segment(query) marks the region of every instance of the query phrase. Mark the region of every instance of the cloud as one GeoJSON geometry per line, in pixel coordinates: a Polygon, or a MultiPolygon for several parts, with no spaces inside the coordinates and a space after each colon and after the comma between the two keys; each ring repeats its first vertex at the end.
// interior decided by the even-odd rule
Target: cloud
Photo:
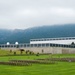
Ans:
{"type": "Polygon", "coordinates": [[[51,7],[51,12],[56,15],[66,17],[75,17],[75,10],[70,8],[63,8],[57,7],[53,7],[52,9],[51,7]]]}
{"type": "Polygon", "coordinates": [[[75,23],[75,0],[0,0],[0,28],[12,29],[19,28],[25,29],[31,27],[45,25],[49,25],[60,24],[71,23],[75,23]]]}

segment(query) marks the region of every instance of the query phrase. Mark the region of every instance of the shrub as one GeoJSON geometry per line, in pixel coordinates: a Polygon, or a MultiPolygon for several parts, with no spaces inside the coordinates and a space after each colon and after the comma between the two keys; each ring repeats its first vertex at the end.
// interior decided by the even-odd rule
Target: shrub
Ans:
{"type": "Polygon", "coordinates": [[[35,55],[38,56],[39,56],[39,52],[35,55]]]}
{"type": "Polygon", "coordinates": [[[12,50],[10,50],[10,53],[12,53],[12,50]]]}
{"type": "Polygon", "coordinates": [[[16,52],[14,52],[14,55],[16,55],[16,52]]]}

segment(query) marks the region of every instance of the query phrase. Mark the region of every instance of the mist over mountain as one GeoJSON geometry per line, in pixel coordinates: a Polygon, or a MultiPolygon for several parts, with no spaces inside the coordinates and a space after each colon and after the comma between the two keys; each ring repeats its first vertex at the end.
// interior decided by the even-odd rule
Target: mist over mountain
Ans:
{"type": "Polygon", "coordinates": [[[20,29],[12,30],[0,29],[0,44],[6,44],[7,42],[14,43],[17,41],[20,43],[29,43],[30,41],[30,39],[43,38],[51,38],[64,37],[74,37],[75,35],[75,24],[66,24],[62,25],[58,25],[50,26],[44,25],[46,26],[37,27],[29,28],[24,30],[20,29]]]}

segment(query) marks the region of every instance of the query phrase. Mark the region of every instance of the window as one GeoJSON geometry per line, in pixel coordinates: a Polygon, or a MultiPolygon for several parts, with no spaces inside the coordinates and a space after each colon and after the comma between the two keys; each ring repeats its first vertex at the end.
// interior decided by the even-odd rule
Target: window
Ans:
{"type": "Polygon", "coordinates": [[[13,47],[16,47],[16,45],[13,45],[13,47]]]}
{"type": "Polygon", "coordinates": [[[17,48],[19,48],[19,45],[16,45],[17,48]]]}
{"type": "Polygon", "coordinates": [[[66,45],[63,46],[66,47],[66,45]]]}
{"type": "Polygon", "coordinates": [[[57,44],[53,44],[53,47],[57,46],[55,45],[57,44]]]}
{"type": "Polygon", "coordinates": [[[64,47],[63,43],[62,45],[61,43],[61,47],[64,47]]]}
{"type": "Polygon", "coordinates": [[[34,47],[37,47],[37,44],[34,44],[34,47]]]}
{"type": "Polygon", "coordinates": [[[1,44],[0,46],[1,48],[1,44]]]}
{"type": "Polygon", "coordinates": [[[47,41],[47,39],[44,39],[44,41],[47,41]]]}
{"type": "Polygon", "coordinates": [[[42,44],[42,47],[45,47],[45,44],[42,44]]]}
{"type": "Polygon", "coordinates": [[[59,44],[55,44],[55,47],[59,47],[59,44]]]}
{"type": "Polygon", "coordinates": [[[52,44],[49,45],[52,47],[52,44]]]}
{"type": "Polygon", "coordinates": [[[50,44],[51,47],[57,46],[54,44],[50,44]]]}
{"type": "Polygon", "coordinates": [[[28,47],[30,47],[30,44],[25,45],[28,47]]]}
{"type": "Polygon", "coordinates": [[[33,47],[33,44],[31,44],[31,47],[33,47]]]}
{"type": "Polygon", "coordinates": [[[46,41],[49,41],[49,39],[46,39],[46,41]]]}
{"type": "Polygon", "coordinates": [[[8,47],[6,44],[5,47],[8,47]]]}
{"type": "Polygon", "coordinates": [[[75,49],[75,46],[74,47],[75,49]]]}
{"type": "Polygon", "coordinates": [[[23,45],[21,44],[18,46],[23,47],[23,45]]]}
{"type": "Polygon", "coordinates": [[[46,47],[50,46],[48,45],[50,44],[46,44],[46,47]]]}
{"type": "Polygon", "coordinates": [[[69,46],[70,45],[66,45],[67,49],[69,46]]]}
{"type": "Polygon", "coordinates": [[[38,47],[41,47],[41,44],[38,44],[38,47]]]}
{"type": "Polygon", "coordinates": [[[26,47],[26,44],[24,44],[24,47],[26,47]]]}
{"type": "Polygon", "coordinates": [[[10,47],[13,47],[13,45],[10,45],[10,47]]]}

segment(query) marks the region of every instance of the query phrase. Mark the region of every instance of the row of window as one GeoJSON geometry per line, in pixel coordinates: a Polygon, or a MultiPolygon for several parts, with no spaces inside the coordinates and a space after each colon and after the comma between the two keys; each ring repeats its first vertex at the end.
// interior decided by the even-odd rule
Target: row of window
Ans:
{"type": "Polygon", "coordinates": [[[70,40],[75,39],[75,38],[57,38],[53,39],[33,39],[29,41],[44,41],[55,40],[70,40]]]}
{"type": "Polygon", "coordinates": [[[1,48],[6,47],[14,47],[18,48],[23,47],[60,47],[71,48],[75,48],[75,45],[69,45],[57,44],[50,44],[46,43],[48,44],[25,44],[13,45],[0,45],[0,48],[3,47],[1,48]]]}

